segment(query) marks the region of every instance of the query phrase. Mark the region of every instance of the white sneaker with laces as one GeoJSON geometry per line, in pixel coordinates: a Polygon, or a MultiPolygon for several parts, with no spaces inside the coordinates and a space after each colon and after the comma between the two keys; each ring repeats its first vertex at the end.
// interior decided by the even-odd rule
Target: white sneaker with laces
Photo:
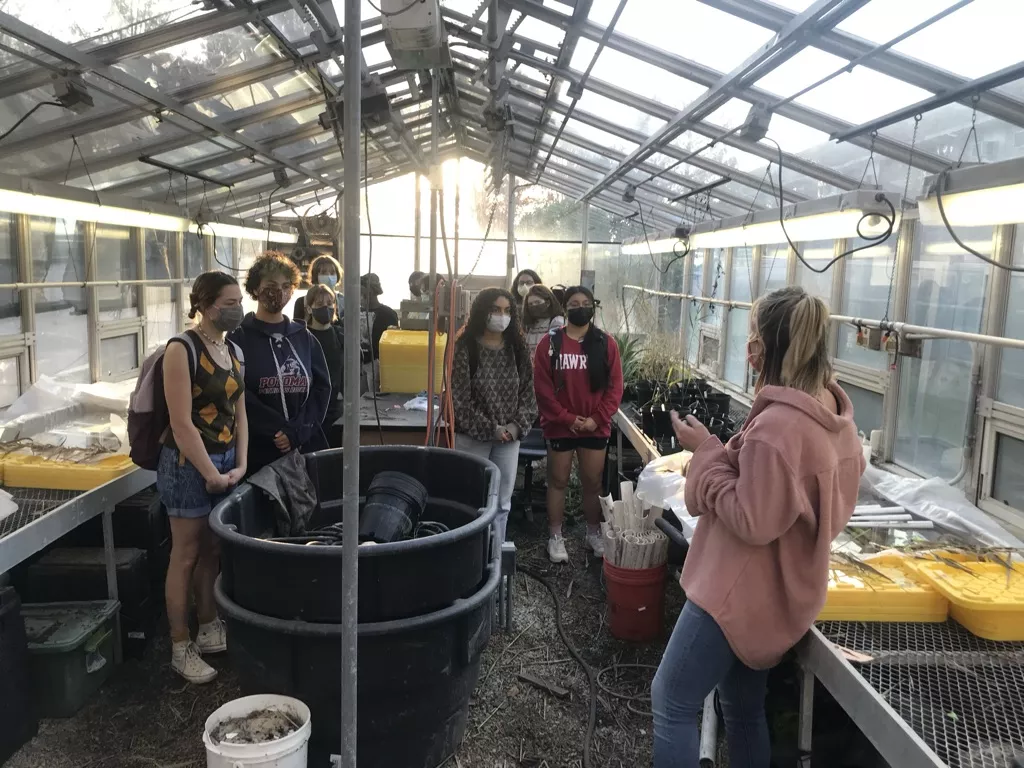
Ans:
{"type": "Polygon", "coordinates": [[[172,669],[192,684],[202,684],[209,683],[217,677],[218,672],[203,660],[195,643],[189,642],[172,648],[172,669]]]}
{"type": "Polygon", "coordinates": [[[225,652],[227,649],[227,644],[226,629],[224,623],[219,618],[208,624],[200,625],[195,644],[201,654],[213,654],[225,652]]]}
{"type": "Polygon", "coordinates": [[[591,549],[596,557],[603,558],[605,549],[605,545],[604,540],[600,533],[593,534],[588,532],[586,536],[586,544],[589,549],[591,549]]]}
{"type": "Polygon", "coordinates": [[[549,560],[553,563],[566,563],[570,560],[566,550],[564,537],[560,535],[553,535],[549,538],[548,545],[548,552],[549,560]]]}

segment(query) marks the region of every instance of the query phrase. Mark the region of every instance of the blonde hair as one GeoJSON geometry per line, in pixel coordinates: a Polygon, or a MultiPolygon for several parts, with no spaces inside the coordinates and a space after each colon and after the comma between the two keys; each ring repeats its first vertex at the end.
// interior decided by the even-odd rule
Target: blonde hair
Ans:
{"type": "Polygon", "coordinates": [[[834,377],[828,347],[830,332],[830,311],[820,298],[810,295],[802,287],[788,287],[771,292],[757,300],[752,309],[755,327],[756,340],[761,342],[763,349],[763,363],[759,378],[759,385],[791,387],[816,397],[834,377]]]}
{"type": "Polygon", "coordinates": [[[326,285],[317,283],[310,287],[305,298],[305,311],[307,323],[312,321],[312,311],[317,300],[326,297],[330,298],[335,307],[335,311],[337,311],[337,305],[336,292],[326,285]]]}

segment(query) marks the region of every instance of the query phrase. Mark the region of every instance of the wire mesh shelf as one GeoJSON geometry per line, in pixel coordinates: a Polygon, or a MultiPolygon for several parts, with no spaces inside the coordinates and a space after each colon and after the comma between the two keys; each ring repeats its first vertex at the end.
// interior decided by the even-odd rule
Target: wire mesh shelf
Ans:
{"type": "Polygon", "coordinates": [[[13,500],[18,506],[18,511],[0,521],[0,540],[37,520],[58,507],[79,496],[83,492],[75,491],[48,489],[11,488],[7,491],[12,494],[13,500]]]}
{"type": "Polygon", "coordinates": [[[1024,758],[1024,642],[994,642],[975,637],[953,621],[940,624],[823,622],[817,626],[823,635],[838,646],[869,656],[873,661],[853,666],[866,680],[950,768],[1011,768],[1013,757],[1024,758]]]}

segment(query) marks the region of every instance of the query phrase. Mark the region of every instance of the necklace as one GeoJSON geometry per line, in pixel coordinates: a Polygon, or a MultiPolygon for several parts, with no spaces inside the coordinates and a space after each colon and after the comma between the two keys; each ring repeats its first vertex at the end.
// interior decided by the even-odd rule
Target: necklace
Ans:
{"type": "Polygon", "coordinates": [[[203,329],[201,325],[197,325],[196,327],[200,335],[213,346],[217,352],[223,354],[226,350],[226,342],[222,340],[216,340],[206,333],[203,329]]]}

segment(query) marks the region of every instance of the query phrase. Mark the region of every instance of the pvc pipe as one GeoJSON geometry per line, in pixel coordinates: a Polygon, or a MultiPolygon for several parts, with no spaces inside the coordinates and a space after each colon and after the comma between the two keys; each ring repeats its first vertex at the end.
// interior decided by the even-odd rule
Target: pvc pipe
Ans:
{"type": "Polygon", "coordinates": [[[717,741],[718,721],[715,709],[715,691],[713,690],[706,698],[703,705],[702,722],[700,737],[699,763],[701,768],[714,768],[717,756],[717,741]]]}
{"type": "Polygon", "coordinates": [[[900,506],[866,505],[856,506],[853,515],[887,514],[894,513],[901,513],[905,511],[904,507],[900,506]]]}
{"type": "MultiPolygon", "coordinates": [[[[348,535],[343,536],[342,553],[341,681],[341,742],[339,746],[340,768],[356,768],[357,762],[358,551],[359,502],[360,386],[360,329],[358,323],[345,323],[345,350],[343,431],[343,529],[348,535]]],[[[360,291],[360,187],[362,155],[360,136],[361,129],[362,51],[360,0],[345,0],[344,39],[344,190],[344,293],[358,302],[360,291]]]]}
{"type": "Polygon", "coordinates": [[[855,515],[851,518],[851,522],[908,522],[914,519],[912,515],[908,514],[897,514],[893,515],[873,515],[863,516],[855,515]]]}
{"type": "Polygon", "coordinates": [[[934,524],[930,521],[918,521],[891,523],[883,521],[852,521],[847,524],[846,528],[866,529],[878,528],[901,529],[913,529],[930,530],[934,529],[934,524]]]}

